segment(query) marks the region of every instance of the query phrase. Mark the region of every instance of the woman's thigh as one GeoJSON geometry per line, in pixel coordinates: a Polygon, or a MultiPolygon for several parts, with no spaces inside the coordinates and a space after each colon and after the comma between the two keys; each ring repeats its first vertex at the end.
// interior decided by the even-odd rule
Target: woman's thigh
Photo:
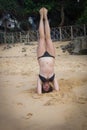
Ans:
{"type": "Polygon", "coordinates": [[[55,50],[54,45],[51,39],[47,39],[49,40],[46,40],[46,47],[47,53],[48,51],[51,55],[55,56],[55,50]]]}
{"type": "Polygon", "coordinates": [[[46,40],[40,39],[38,43],[37,52],[37,57],[38,57],[42,56],[45,51],[46,51],[45,45],[45,41],[46,40]]]}

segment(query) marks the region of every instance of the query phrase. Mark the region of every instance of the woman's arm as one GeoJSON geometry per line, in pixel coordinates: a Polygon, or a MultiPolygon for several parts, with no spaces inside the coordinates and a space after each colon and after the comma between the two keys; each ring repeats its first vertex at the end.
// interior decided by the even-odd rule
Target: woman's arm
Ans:
{"type": "Polygon", "coordinates": [[[42,93],[42,87],[41,82],[38,76],[37,83],[37,93],[40,94],[42,93]]]}
{"type": "Polygon", "coordinates": [[[59,91],[59,86],[55,75],[54,82],[54,86],[55,90],[59,91]]]}

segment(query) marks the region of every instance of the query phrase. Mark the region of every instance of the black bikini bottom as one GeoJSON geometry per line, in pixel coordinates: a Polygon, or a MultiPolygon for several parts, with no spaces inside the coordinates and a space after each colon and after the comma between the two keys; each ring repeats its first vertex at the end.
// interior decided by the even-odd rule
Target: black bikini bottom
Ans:
{"type": "Polygon", "coordinates": [[[42,82],[53,82],[54,78],[55,78],[55,74],[52,74],[54,75],[49,78],[46,78],[42,76],[39,74],[39,77],[42,82]]]}
{"type": "Polygon", "coordinates": [[[45,51],[43,55],[37,58],[39,59],[43,57],[50,57],[55,58],[55,57],[51,55],[46,51],[45,51]]]}

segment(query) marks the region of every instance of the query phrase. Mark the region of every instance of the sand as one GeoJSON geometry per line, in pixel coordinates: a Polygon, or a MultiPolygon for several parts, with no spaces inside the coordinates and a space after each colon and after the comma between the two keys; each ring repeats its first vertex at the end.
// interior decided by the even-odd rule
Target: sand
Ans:
{"type": "Polygon", "coordinates": [[[56,42],[54,43],[56,50],[55,71],[60,88],[59,92],[54,91],[51,93],[38,95],[36,92],[36,86],[38,73],[39,69],[37,61],[36,53],[37,43],[34,43],[30,45],[19,44],[21,43],[9,46],[12,47],[7,49],[6,45],[0,45],[0,130],[87,130],[87,56],[85,55],[69,55],[68,52],[63,53],[60,47],[61,45],[65,45],[69,42],[56,42]]]}

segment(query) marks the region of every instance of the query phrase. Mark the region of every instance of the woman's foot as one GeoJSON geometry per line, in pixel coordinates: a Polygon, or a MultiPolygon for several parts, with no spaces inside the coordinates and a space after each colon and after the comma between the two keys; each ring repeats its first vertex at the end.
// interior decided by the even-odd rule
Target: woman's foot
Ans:
{"type": "Polygon", "coordinates": [[[41,18],[43,18],[44,12],[44,8],[41,8],[39,11],[41,18]]]}
{"type": "Polygon", "coordinates": [[[43,8],[44,19],[48,18],[47,17],[48,10],[45,8],[43,8]]]}

